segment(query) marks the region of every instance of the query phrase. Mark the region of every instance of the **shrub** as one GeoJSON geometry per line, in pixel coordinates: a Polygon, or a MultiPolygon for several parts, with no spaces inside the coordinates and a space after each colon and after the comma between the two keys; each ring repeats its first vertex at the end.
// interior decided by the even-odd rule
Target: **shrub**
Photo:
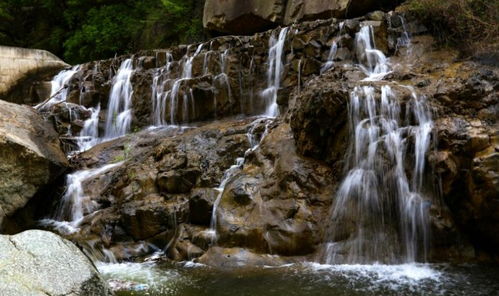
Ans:
{"type": "Polygon", "coordinates": [[[410,13],[414,13],[431,31],[441,42],[448,43],[465,47],[488,44],[492,45],[497,42],[499,31],[499,1],[495,0],[408,0],[407,7],[410,13]]]}

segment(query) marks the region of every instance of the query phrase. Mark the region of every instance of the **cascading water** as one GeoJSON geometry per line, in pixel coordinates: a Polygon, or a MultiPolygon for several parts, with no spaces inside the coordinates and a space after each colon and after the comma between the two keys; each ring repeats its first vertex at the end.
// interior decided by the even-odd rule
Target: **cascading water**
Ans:
{"type": "Polygon", "coordinates": [[[166,64],[154,73],[152,88],[153,115],[153,126],[163,126],[167,124],[165,117],[166,110],[167,104],[167,100],[169,92],[166,89],[167,80],[169,73],[170,75],[173,60],[174,59],[170,52],[165,53],[166,59],[166,64]]]}
{"type": "Polygon", "coordinates": [[[387,57],[380,50],[376,49],[374,38],[374,34],[372,26],[367,25],[362,27],[356,35],[356,54],[362,70],[368,77],[366,80],[379,80],[386,76],[390,71],[389,63],[387,57]]]}
{"type": "Polygon", "coordinates": [[[334,60],[336,56],[338,48],[337,42],[335,41],[332,42],[331,48],[329,53],[327,62],[325,63],[321,69],[321,74],[322,74],[328,70],[331,69],[334,64],[334,60]]]}
{"type": "Polygon", "coordinates": [[[100,111],[101,109],[99,104],[96,108],[90,108],[91,115],[89,119],[84,122],[84,126],[78,138],[78,143],[79,152],[82,152],[88,150],[94,146],[99,143],[99,133],[98,128],[100,111]]]}
{"type": "MultiPolygon", "coordinates": [[[[169,93],[170,97],[170,124],[175,124],[177,120],[176,121],[178,105],[178,95],[181,86],[183,82],[187,80],[192,79],[192,69],[194,58],[199,55],[203,48],[204,44],[200,44],[193,55],[189,57],[187,56],[183,66],[182,77],[178,79],[173,83],[173,87],[169,93]]],[[[190,112],[187,110],[183,110],[184,114],[190,112]]],[[[190,96],[190,91],[189,94],[190,96]]]]}
{"type": "MultiPolygon", "coordinates": [[[[219,55],[220,56],[221,74],[217,75],[216,79],[221,79],[226,86],[227,88],[229,100],[233,99],[232,98],[232,93],[229,75],[228,76],[227,69],[228,71],[227,66],[228,66],[227,61],[229,52],[229,48],[219,55]]],[[[215,105],[215,109],[216,111],[216,107],[215,105]]]]}
{"type": "Polygon", "coordinates": [[[276,117],[279,113],[277,101],[277,97],[281,82],[281,77],[283,72],[284,66],[282,61],[285,42],[289,28],[282,28],[277,39],[273,36],[270,37],[269,43],[269,47],[268,64],[269,62],[267,77],[267,88],[261,93],[266,102],[266,110],[264,115],[270,117],[276,117]]]}
{"type": "Polygon", "coordinates": [[[133,63],[132,59],[126,59],[121,65],[116,75],[113,79],[113,83],[110,94],[106,120],[104,139],[112,139],[126,135],[130,128],[132,117],[132,102],[133,88],[131,82],[131,78],[133,74],[133,63]]]}
{"type": "Polygon", "coordinates": [[[411,99],[403,105],[390,86],[384,84],[381,88],[381,101],[377,101],[375,88],[371,86],[357,86],[351,94],[349,108],[349,116],[351,131],[351,144],[348,162],[348,173],[339,188],[332,206],[330,237],[333,241],[328,244],[325,259],[328,264],[343,262],[352,263],[373,263],[378,262],[389,263],[412,262],[425,258],[428,238],[428,212],[432,197],[425,194],[422,182],[425,170],[425,155],[429,148],[432,128],[432,122],[430,112],[424,98],[413,94],[411,99]],[[405,106],[406,114],[401,114],[405,106]],[[409,151],[413,151],[413,158],[409,151]],[[410,167],[414,167],[411,173],[410,167]]]}
{"type": "Polygon", "coordinates": [[[59,204],[56,212],[52,218],[48,219],[44,219],[40,221],[41,225],[52,227],[59,232],[66,235],[77,232],[79,229],[79,225],[84,217],[84,215],[92,212],[95,208],[95,202],[90,199],[85,193],[84,184],[85,182],[121,165],[122,163],[114,163],[96,169],[82,170],[66,176],[66,190],[59,204]]]}
{"type": "Polygon", "coordinates": [[[79,65],[67,70],[63,70],[54,77],[51,82],[51,91],[49,100],[41,103],[34,107],[39,110],[49,108],[54,105],[61,102],[65,102],[68,94],[69,89],[67,88],[69,82],[73,77],[79,71],[80,67],[79,65]]]}

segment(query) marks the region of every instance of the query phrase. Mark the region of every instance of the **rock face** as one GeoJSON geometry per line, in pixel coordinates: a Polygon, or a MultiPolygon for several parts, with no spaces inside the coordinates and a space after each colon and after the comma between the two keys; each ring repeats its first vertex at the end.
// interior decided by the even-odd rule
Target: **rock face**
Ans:
{"type": "Polygon", "coordinates": [[[389,0],[382,1],[362,0],[276,0],[269,1],[253,0],[246,1],[230,0],[206,0],[205,5],[203,24],[206,29],[222,33],[237,34],[249,34],[263,31],[267,29],[281,25],[288,25],[299,22],[310,20],[325,19],[333,17],[340,18],[359,16],[376,9],[386,8],[385,9],[393,8],[399,1],[389,0]]]}
{"type": "Polygon", "coordinates": [[[4,296],[31,295],[52,295],[56,296],[71,295],[111,295],[109,288],[99,275],[94,265],[74,244],[50,232],[31,230],[12,236],[0,236],[0,290],[4,296]]]}
{"type": "Polygon", "coordinates": [[[32,197],[44,186],[54,181],[68,164],[65,156],[60,147],[58,136],[53,127],[30,107],[0,101],[0,225],[4,217],[12,215],[15,211],[25,206],[32,197]]]}
{"type": "Polygon", "coordinates": [[[44,50],[29,49],[0,46],[0,65],[3,65],[0,69],[0,100],[3,100],[18,103],[35,103],[47,98],[50,94],[50,79],[61,70],[70,66],[54,55],[44,50]]]}
{"type": "MultiPolygon", "coordinates": [[[[72,229],[57,229],[98,258],[105,259],[111,253],[119,260],[133,260],[163,248],[168,259],[180,261],[194,259],[211,264],[232,257],[234,266],[245,260],[266,265],[317,259],[325,242],[325,226],[333,224],[331,214],[339,184],[344,177],[351,130],[349,124],[349,99],[355,88],[366,87],[373,90],[372,100],[381,102],[383,86],[390,86],[405,115],[413,92],[425,98],[433,116],[434,132],[425,164],[425,188],[433,198],[424,206],[430,209],[431,244],[427,259],[431,261],[468,260],[497,256],[497,155],[498,70],[471,62],[456,62],[457,54],[451,50],[435,49],[434,42],[414,20],[408,19],[406,26],[413,36],[410,43],[403,39],[404,27],[399,14],[378,12],[344,21],[333,19],[295,24],[289,32],[278,29],[248,37],[218,37],[207,43],[139,53],[133,57],[127,56],[84,64],[69,83],[67,102],[56,105],[46,113],[55,118],[59,133],[64,134],[70,129],[74,135],[87,115],[84,108],[102,106],[101,126],[105,118],[110,88],[117,70],[125,59],[132,58],[132,129],[141,129],[154,123],[157,90],[164,95],[163,127],[145,130],[98,145],[74,158],[77,170],[99,172],[82,181],[83,217],[72,229]],[[282,50],[282,78],[276,98],[281,114],[274,120],[246,116],[265,112],[265,89],[269,89],[269,46],[283,32],[288,32],[282,50]],[[364,50],[367,44],[358,45],[359,33],[369,25],[376,47],[388,57],[390,69],[382,81],[373,79],[358,65],[370,61],[364,50]],[[175,89],[180,94],[176,97],[167,96],[175,89]],[[183,128],[169,123],[192,125],[183,128]],[[99,171],[104,165],[112,165],[107,170],[99,171]],[[335,46],[337,54],[329,56],[335,46]],[[231,117],[243,114],[245,119],[231,117]]],[[[341,231],[333,238],[348,248],[354,246],[352,223],[348,222],[336,227],[341,231]]],[[[391,220],[387,235],[398,235],[396,224],[391,220]]],[[[415,121],[409,114],[403,121],[415,121]]],[[[413,153],[411,144],[406,153],[413,153]]]]}

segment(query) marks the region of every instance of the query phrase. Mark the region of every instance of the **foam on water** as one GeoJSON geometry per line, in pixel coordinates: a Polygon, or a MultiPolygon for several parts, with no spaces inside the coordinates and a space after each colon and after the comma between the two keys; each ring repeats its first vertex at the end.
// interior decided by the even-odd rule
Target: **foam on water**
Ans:
{"type": "Polygon", "coordinates": [[[370,265],[358,264],[349,265],[349,264],[332,265],[313,263],[307,263],[306,265],[311,271],[323,273],[324,272],[335,277],[340,277],[345,278],[348,282],[352,283],[352,287],[358,286],[362,290],[388,289],[393,290],[405,289],[414,290],[421,284],[431,284],[437,286],[446,278],[442,271],[437,270],[428,264],[406,264],[394,265],[374,264],[370,265]],[[357,284],[362,282],[362,286],[357,284]]]}
{"type": "Polygon", "coordinates": [[[107,279],[112,290],[118,291],[122,290],[131,291],[138,291],[153,290],[164,294],[165,295],[170,295],[174,293],[176,289],[177,282],[181,281],[185,282],[180,273],[173,269],[166,269],[160,268],[154,263],[144,262],[146,263],[109,263],[97,262],[96,267],[106,280],[107,279]]]}

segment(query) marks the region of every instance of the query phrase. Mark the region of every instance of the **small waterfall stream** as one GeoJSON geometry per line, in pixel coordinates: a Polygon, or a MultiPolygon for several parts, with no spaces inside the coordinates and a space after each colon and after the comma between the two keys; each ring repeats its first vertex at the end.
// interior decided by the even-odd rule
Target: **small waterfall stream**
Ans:
{"type": "Polygon", "coordinates": [[[53,78],[51,82],[51,91],[49,99],[35,106],[35,109],[40,110],[47,109],[56,104],[61,102],[65,102],[69,91],[68,86],[69,82],[73,77],[79,70],[81,66],[77,65],[69,69],[62,71],[53,78]]]}
{"type": "Polygon", "coordinates": [[[330,264],[339,262],[358,263],[368,263],[381,262],[388,263],[413,262],[419,259],[425,260],[428,240],[428,213],[431,197],[425,195],[422,185],[425,168],[425,156],[429,148],[432,125],[430,113],[423,97],[413,94],[412,99],[404,104],[389,85],[382,85],[381,90],[381,102],[375,98],[375,88],[370,86],[356,87],[351,94],[349,106],[349,117],[351,128],[351,144],[348,163],[349,170],[340,187],[333,203],[331,237],[340,237],[346,226],[353,231],[349,239],[349,245],[339,242],[329,244],[325,261],[330,264]],[[403,107],[407,109],[406,114],[402,113],[403,107]],[[413,151],[413,157],[408,151],[413,151]]]}
{"type": "Polygon", "coordinates": [[[90,118],[85,121],[83,128],[79,135],[77,144],[78,146],[78,152],[86,151],[90,149],[94,146],[99,143],[99,132],[98,128],[99,126],[100,104],[95,108],[90,108],[91,115],[90,118]]]}
{"type": "Polygon", "coordinates": [[[269,43],[269,49],[268,62],[269,64],[267,76],[268,81],[267,82],[268,86],[262,93],[262,97],[264,98],[266,103],[266,107],[265,116],[272,117],[276,117],[279,113],[277,101],[278,92],[280,87],[281,82],[281,78],[283,71],[284,66],[282,61],[283,57],[283,52],[285,43],[289,28],[285,27],[286,28],[282,28],[277,38],[271,36],[269,43]]]}
{"type": "Polygon", "coordinates": [[[166,113],[167,105],[167,98],[169,97],[169,93],[166,89],[168,81],[167,77],[168,77],[171,71],[172,67],[173,57],[170,52],[166,52],[165,55],[166,64],[162,67],[156,70],[154,74],[152,88],[153,118],[153,126],[163,126],[167,124],[164,115],[166,113]]]}
{"type": "Polygon", "coordinates": [[[126,135],[129,132],[132,118],[132,102],[133,88],[131,82],[131,78],[133,74],[133,62],[130,58],[123,61],[116,75],[113,80],[113,83],[110,94],[105,126],[105,130],[104,139],[112,139],[126,135]]]}
{"type": "Polygon", "coordinates": [[[390,72],[389,63],[387,58],[382,51],[378,50],[375,43],[373,27],[368,25],[362,27],[356,35],[356,50],[357,58],[360,62],[359,66],[366,75],[369,76],[366,80],[380,80],[390,72]]]}
{"type": "Polygon", "coordinates": [[[123,164],[121,163],[110,164],[99,168],[78,171],[66,176],[66,190],[61,200],[53,217],[41,220],[40,223],[42,226],[53,227],[54,229],[62,234],[67,235],[77,232],[79,230],[79,226],[84,217],[95,210],[95,202],[91,200],[85,192],[85,182],[123,164]]]}
{"type": "MultiPolygon", "coordinates": [[[[398,264],[426,260],[429,235],[429,220],[428,213],[433,197],[422,187],[425,171],[425,157],[429,149],[433,125],[430,109],[424,97],[417,95],[415,91],[407,87],[384,81],[375,85],[359,85],[351,92],[349,106],[350,145],[346,168],[347,172],[334,199],[330,216],[331,222],[327,235],[329,240],[323,252],[322,260],[328,264],[347,263],[351,264],[356,263],[366,264],[379,263],[398,264]],[[394,90],[392,86],[410,91],[410,98],[405,98],[394,90]]],[[[382,52],[375,48],[372,26],[363,26],[356,36],[356,50],[360,68],[368,77],[363,81],[381,81],[390,70],[389,62],[382,52]]],[[[411,40],[404,40],[404,45],[409,46],[411,40]]],[[[402,38],[409,38],[406,32],[402,38]]]]}

